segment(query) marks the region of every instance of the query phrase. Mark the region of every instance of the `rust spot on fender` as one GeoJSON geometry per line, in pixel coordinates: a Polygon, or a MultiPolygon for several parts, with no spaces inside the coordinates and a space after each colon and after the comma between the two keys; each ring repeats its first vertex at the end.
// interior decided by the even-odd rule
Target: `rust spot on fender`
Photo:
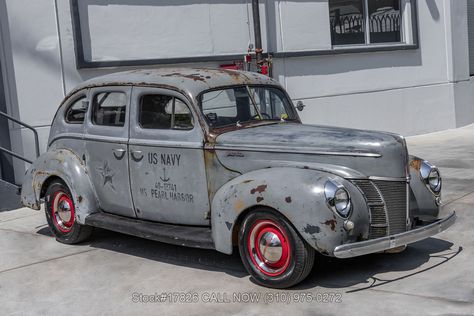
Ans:
{"type": "Polygon", "coordinates": [[[328,220],[325,222],[321,224],[324,224],[328,226],[330,226],[331,230],[334,231],[335,231],[336,225],[336,220],[332,219],[333,220],[328,220]]]}
{"type": "Polygon", "coordinates": [[[83,198],[80,194],[77,198],[78,203],[82,203],[83,199],[83,198]]]}
{"type": "Polygon", "coordinates": [[[46,177],[50,175],[51,174],[45,171],[39,170],[36,172],[36,176],[39,177],[46,177]]]}
{"type": "Polygon", "coordinates": [[[421,167],[422,161],[421,159],[412,159],[414,160],[410,161],[410,167],[418,171],[419,171],[421,167]]]}
{"type": "Polygon", "coordinates": [[[257,203],[259,203],[265,199],[262,197],[257,197],[256,199],[257,203]]]}
{"type": "Polygon", "coordinates": [[[267,186],[268,185],[259,185],[259,186],[255,188],[250,191],[251,194],[259,193],[263,193],[266,190],[267,186]]]}
{"type": "Polygon", "coordinates": [[[243,201],[239,199],[235,201],[234,205],[234,209],[236,212],[240,212],[244,207],[245,205],[243,201]]]}
{"type": "Polygon", "coordinates": [[[287,203],[291,203],[292,201],[292,200],[291,196],[289,196],[285,198],[285,200],[287,203]]]}

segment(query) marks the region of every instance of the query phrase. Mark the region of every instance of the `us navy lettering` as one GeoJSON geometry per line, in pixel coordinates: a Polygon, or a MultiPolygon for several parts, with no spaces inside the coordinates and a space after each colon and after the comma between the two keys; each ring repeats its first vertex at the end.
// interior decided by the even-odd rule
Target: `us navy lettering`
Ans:
{"type": "Polygon", "coordinates": [[[179,166],[180,162],[181,154],[164,154],[152,153],[148,153],[148,160],[149,164],[157,165],[160,164],[164,166],[179,166]]]}

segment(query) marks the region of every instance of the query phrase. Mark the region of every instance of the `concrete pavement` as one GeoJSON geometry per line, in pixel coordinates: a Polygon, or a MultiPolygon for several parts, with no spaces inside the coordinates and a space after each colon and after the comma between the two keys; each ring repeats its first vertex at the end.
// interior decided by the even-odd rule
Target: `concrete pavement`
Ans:
{"type": "Polygon", "coordinates": [[[264,314],[319,315],[347,314],[352,315],[474,315],[474,125],[465,128],[409,138],[408,142],[411,153],[425,158],[440,167],[444,180],[443,199],[448,208],[458,210],[458,222],[449,230],[437,236],[414,244],[401,254],[378,254],[344,260],[317,257],[317,263],[308,279],[294,289],[283,291],[266,289],[252,283],[240,262],[239,254],[228,256],[212,251],[182,248],[101,230],[96,231],[90,242],[74,246],[61,245],[50,236],[43,213],[26,209],[0,213],[0,314],[5,315],[85,314],[124,315],[134,314],[191,315],[260,315],[264,314]],[[157,297],[167,302],[146,302],[157,297]]]}

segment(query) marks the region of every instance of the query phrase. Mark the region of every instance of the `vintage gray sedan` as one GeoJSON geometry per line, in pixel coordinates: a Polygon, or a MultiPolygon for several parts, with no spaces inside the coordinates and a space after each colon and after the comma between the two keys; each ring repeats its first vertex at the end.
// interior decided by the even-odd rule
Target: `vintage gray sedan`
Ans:
{"type": "Polygon", "coordinates": [[[257,282],[268,287],[283,288],[292,286],[304,279],[312,268],[316,252],[329,256],[346,258],[395,249],[439,233],[454,224],[456,216],[454,212],[440,219],[441,177],[437,168],[421,158],[409,156],[404,137],[389,133],[302,124],[288,95],[278,82],[257,73],[212,69],[161,69],[123,72],[92,79],[78,86],[61,104],[53,121],[47,151],[28,169],[22,188],[22,203],[37,210],[44,200],[46,217],[51,230],[58,241],[70,244],[81,242],[90,236],[93,226],[164,242],[186,246],[213,249],[229,255],[237,244],[244,266],[257,282]]]}

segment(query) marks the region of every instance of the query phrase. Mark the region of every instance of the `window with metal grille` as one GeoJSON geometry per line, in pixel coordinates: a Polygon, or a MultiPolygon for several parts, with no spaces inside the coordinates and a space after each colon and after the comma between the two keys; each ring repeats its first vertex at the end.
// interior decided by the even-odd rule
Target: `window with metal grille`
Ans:
{"type": "Polygon", "coordinates": [[[385,43],[401,43],[403,40],[403,22],[402,24],[403,16],[401,8],[401,4],[406,2],[403,0],[329,0],[330,20],[330,25],[332,45],[361,45],[385,43]]]}

